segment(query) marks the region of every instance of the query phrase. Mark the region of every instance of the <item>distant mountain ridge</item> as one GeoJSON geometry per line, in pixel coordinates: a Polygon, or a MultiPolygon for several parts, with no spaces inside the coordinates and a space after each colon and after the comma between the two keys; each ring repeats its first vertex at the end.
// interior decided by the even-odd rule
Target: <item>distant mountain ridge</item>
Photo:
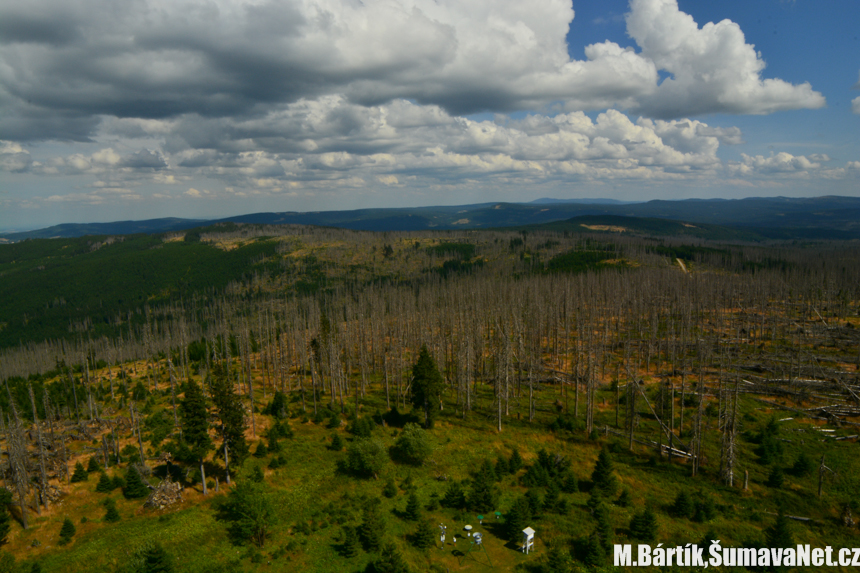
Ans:
{"type": "Polygon", "coordinates": [[[514,227],[545,224],[583,216],[619,216],[659,219],[737,228],[756,229],[762,237],[791,239],[828,238],[860,238],[860,198],[833,196],[811,198],[774,198],[658,200],[643,202],[625,202],[608,199],[561,200],[544,198],[528,203],[510,203],[500,202],[453,206],[437,206],[406,208],[375,208],[339,211],[256,213],[211,220],[171,218],[106,223],[66,224],[33,231],[0,235],[0,240],[11,242],[35,238],[70,238],[88,235],[115,235],[179,231],[220,222],[272,225],[287,224],[326,226],[369,231],[404,231],[514,227]]]}
{"type": "Polygon", "coordinates": [[[17,241],[38,238],[72,238],[89,235],[122,235],[143,233],[148,234],[190,229],[207,223],[208,220],[172,218],[160,218],[147,220],[134,221],[130,220],[102,223],[90,223],[78,224],[72,223],[56,225],[42,229],[22,232],[0,234],[0,238],[10,241],[17,241]]]}
{"type": "Polygon", "coordinates": [[[624,201],[606,198],[594,198],[572,199],[539,198],[529,203],[532,204],[584,204],[607,205],[622,205],[640,203],[643,201],[624,201]]]}

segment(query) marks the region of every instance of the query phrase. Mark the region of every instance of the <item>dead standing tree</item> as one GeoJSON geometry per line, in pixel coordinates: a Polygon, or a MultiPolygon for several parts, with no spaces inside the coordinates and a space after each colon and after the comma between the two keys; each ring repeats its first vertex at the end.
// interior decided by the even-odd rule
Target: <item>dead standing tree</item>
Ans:
{"type": "Polygon", "coordinates": [[[7,418],[7,445],[9,456],[9,463],[13,482],[16,489],[21,515],[23,529],[28,529],[28,523],[26,497],[29,490],[29,476],[26,463],[27,459],[27,450],[23,427],[15,408],[14,403],[11,403],[14,418],[7,418]]]}

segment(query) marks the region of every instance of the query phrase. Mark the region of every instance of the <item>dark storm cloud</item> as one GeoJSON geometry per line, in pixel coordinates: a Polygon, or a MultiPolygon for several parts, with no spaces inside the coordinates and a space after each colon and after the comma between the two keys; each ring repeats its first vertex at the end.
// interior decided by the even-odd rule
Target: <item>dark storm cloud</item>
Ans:
{"type": "Polygon", "coordinates": [[[158,170],[166,168],[167,164],[162,156],[159,152],[148,150],[141,150],[123,159],[121,166],[136,169],[147,169],[158,170]]]}

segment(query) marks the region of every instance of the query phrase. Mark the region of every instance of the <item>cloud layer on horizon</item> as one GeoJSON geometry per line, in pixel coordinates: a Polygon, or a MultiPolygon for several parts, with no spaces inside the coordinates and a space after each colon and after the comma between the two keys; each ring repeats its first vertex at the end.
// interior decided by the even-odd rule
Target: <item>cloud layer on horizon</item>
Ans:
{"type": "Polygon", "coordinates": [[[550,116],[533,114],[518,120],[498,115],[495,120],[476,121],[448,114],[441,108],[400,100],[372,107],[352,103],[340,95],[293,103],[256,118],[204,118],[198,116],[167,120],[112,119],[103,126],[105,136],[163,136],[162,148],[122,153],[109,146],[87,155],[78,153],[35,161],[19,143],[5,142],[0,149],[0,166],[10,171],[53,177],[89,176],[91,192],[73,197],[94,203],[141,197],[119,191],[154,183],[171,186],[186,185],[185,199],[213,199],[225,197],[193,183],[200,178],[220,181],[233,196],[285,194],[297,189],[401,188],[405,187],[468,186],[476,180],[502,185],[545,184],[555,182],[688,182],[706,185],[716,179],[756,181],[766,177],[770,182],[820,178],[844,178],[855,170],[828,166],[831,158],[822,154],[806,156],[781,152],[767,156],[742,154],[742,160],[723,162],[716,154],[721,145],[742,144],[743,136],[739,128],[720,128],[692,119],[671,120],[633,119],[616,110],[607,110],[593,119],[581,111],[550,116]]]}

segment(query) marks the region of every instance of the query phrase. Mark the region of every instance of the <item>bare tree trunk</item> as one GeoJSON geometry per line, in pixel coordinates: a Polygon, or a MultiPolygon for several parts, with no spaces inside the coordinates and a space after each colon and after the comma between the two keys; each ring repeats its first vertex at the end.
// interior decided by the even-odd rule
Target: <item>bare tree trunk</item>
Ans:
{"type": "Polygon", "coordinates": [[[134,431],[136,431],[138,440],[141,464],[145,465],[145,460],[146,460],[142,443],[142,434],[140,428],[140,416],[136,414],[135,409],[133,404],[131,404],[130,409],[132,417],[132,422],[134,431]]]}
{"type": "Polygon", "coordinates": [[[223,449],[225,464],[226,483],[229,485],[231,482],[229,467],[229,462],[228,447],[225,439],[223,446],[223,449]]]}
{"type": "Polygon", "coordinates": [[[39,448],[40,474],[40,482],[39,486],[40,498],[41,503],[47,508],[49,504],[44,494],[47,490],[48,483],[45,462],[44,446],[42,436],[41,427],[39,423],[32,384],[28,384],[28,390],[33,412],[34,425],[39,448]]]}
{"type": "Polygon", "coordinates": [[[14,403],[10,403],[14,416],[14,423],[12,419],[7,419],[7,445],[9,452],[9,458],[12,475],[18,495],[20,508],[22,519],[22,525],[24,529],[28,529],[28,521],[26,503],[26,497],[28,490],[29,478],[26,469],[26,446],[24,441],[23,432],[20,421],[15,410],[14,403]]]}
{"type": "Polygon", "coordinates": [[[203,460],[201,458],[200,463],[200,469],[202,488],[202,492],[204,496],[208,494],[204,464],[203,460]]]}

